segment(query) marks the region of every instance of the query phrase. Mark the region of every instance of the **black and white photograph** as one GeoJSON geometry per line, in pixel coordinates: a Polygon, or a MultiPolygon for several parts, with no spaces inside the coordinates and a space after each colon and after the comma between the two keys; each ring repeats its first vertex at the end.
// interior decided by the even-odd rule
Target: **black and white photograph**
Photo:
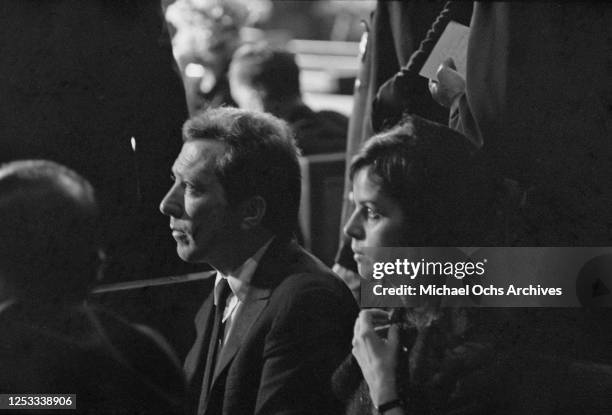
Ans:
{"type": "Polygon", "coordinates": [[[172,415],[612,415],[612,5],[606,1],[323,0],[1,0],[0,11],[0,414],[172,415]]]}

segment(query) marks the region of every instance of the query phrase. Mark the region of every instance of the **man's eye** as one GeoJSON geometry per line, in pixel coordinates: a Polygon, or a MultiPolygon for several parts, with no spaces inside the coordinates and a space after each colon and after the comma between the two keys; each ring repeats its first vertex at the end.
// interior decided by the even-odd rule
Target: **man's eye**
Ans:
{"type": "Polygon", "coordinates": [[[183,187],[185,190],[187,192],[191,194],[198,194],[202,192],[198,189],[198,188],[193,185],[189,183],[183,183],[183,187]]]}
{"type": "Polygon", "coordinates": [[[366,208],[366,215],[368,219],[372,220],[376,220],[380,218],[380,213],[374,209],[370,208],[366,208]]]}

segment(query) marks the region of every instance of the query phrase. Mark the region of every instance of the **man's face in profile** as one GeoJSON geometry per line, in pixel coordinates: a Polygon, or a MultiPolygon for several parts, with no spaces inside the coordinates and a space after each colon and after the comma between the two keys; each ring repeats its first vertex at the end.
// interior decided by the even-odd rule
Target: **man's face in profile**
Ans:
{"type": "Polygon", "coordinates": [[[225,192],[215,173],[215,166],[218,158],[226,152],[225,144],[211,140],[193,140],[185,143],[172,168],[172,175],[174,183],[160,204],[160,211],[170,217],[170,226],[173,238],[177,241],[177,252],[180,258],[188,262],[207,262],[214,266],[215,259],[229,250],[240,230],[240,220],[229,206],[225,192]]]}

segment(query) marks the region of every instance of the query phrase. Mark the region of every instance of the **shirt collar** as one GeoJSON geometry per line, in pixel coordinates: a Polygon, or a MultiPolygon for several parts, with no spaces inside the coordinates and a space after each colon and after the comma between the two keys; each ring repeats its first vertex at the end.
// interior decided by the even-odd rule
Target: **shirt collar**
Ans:
{"type": "Polygon", "coordinates": [[[226,278],[233,294],[242,302],[246,300],[251,290],[251,281],[259,262],[274,239],[274,237],[272,237],[239,267],[235,270],[225,275],[218,271],[215,282],[215,287],[222,278],[226,278]]]}

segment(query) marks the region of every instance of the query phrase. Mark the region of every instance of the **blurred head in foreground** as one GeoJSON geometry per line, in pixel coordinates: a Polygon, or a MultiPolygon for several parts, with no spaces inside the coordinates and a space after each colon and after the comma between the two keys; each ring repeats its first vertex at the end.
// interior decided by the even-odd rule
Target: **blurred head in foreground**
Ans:
{"type": "Polygon", "coordinates": [[[8,163],[0,167],[0,299],[14,299],[19,301],[54,304],[71,304],[83,300],[96,277],[100,262],[99,236],[96,230],[97,214],[97,205],[92,187],[86,180],[71,170],[54,162],[41,160],[26,160],[8,163]]]}

